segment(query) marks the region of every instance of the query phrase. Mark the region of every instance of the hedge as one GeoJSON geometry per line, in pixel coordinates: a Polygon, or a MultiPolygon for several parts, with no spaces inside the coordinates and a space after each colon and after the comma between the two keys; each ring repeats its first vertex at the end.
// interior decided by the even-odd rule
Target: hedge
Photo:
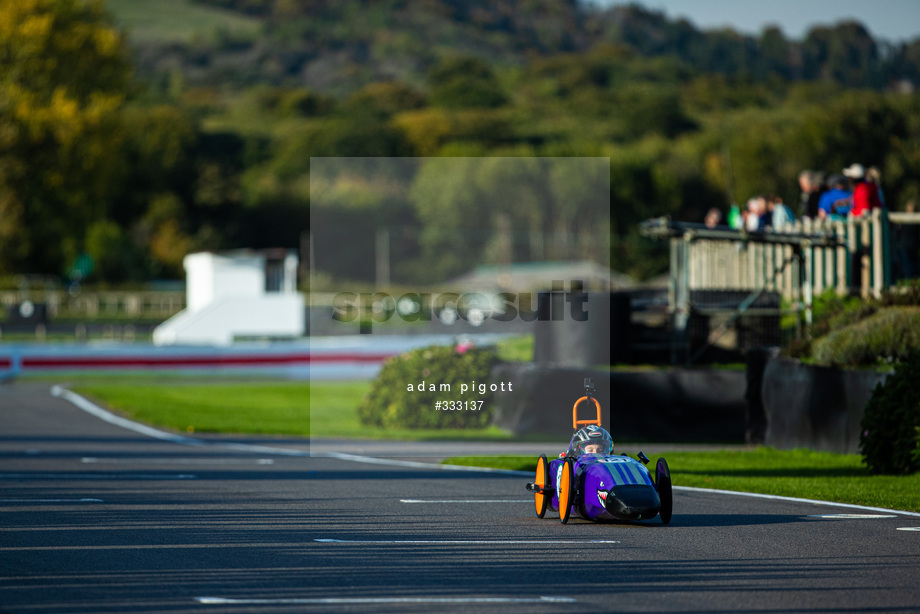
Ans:
{"type": "Polygon", "coordinates": [[[920,348],[920,307],[888,307],[879,310],[868,318],[832,331],[825,336],[815,341],[812,346],[812,357],[818,365],[848,367],[871,366],[883,362],[905,361],[913,349],[920,348]]]}
{"type": "Polygon", "coordinates": [[[358,417],[364,425],[388,428],[480,428],[489,425],[493,414],[492,394],[489,389],[491,368],[500,361],[493,350],[470,347],[431,346],[417,349],[387,360],[358,410],[358,417]],[[438,401],[449,402],[464,409],[435,409],[438,401]],[[464,384],[467,391],[460,391],[464,384]],[[469,409],[475,404],[476,410],[469,409]]]}
{"type": "Polygon", "coordinates": [[[874,473],[897,474],[913,473],[920,469],[920,375],[920,351],[915,351],[905,361],[897,363],[894,373],[887,377],[885,381],[877,386],[865,408],[860,439],[860,448],[867,467],[874,473]]]}

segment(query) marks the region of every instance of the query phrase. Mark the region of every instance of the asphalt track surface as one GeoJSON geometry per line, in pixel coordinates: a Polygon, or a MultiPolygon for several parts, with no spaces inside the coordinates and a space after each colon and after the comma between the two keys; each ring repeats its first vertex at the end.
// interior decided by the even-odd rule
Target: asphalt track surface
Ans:
{"type": "Polygon", "coordinates": [[[367,457],[306,457],[304,441],[258,440],[256,448],[231,447],[239,439],[209,438],[205,446],[158,439],[108,423],[51,394],[47,384],[19,383],[0,386],[0,613],[105,612],[659,612],[855,613],[920,611],[920,530],[920,516],[696,491],[676,491],[673,523],[597,524],[576,520],[562,526],[553,513],[537,520],[520,476],[443,470],[411,462],[406,465],[373,464],[367,457]],[[821,518],[842,513],[856,518],[821,518]]]}

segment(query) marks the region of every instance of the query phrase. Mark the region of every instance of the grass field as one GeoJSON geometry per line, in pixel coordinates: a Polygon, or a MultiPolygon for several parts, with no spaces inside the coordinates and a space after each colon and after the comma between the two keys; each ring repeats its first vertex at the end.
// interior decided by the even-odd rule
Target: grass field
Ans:
{"type": "Polygon", "coordinates": [[[106,6],[114,17],[116,24],[127,29],[130,38],[140,41],[177,42],[190,42],[196,39],[211,39],[219,29],[242,37],[254,37],[259,33],[261,26],[259,21],[239,14],[194,4],[189,0],[106,0],[106,6]]]}
{"type": "MultiPolygon", "coordinates": [[[[784,451],[763,447],[751,450],[711,452],[677,452],[660,454],[667,459],[675,485],[769,494],[813,499],[920,512],[920,473],[909,476],[871,476],[858,455],[845,455],[799,450],[784,451]]],[[[534,471],[535,459],[531,457],[500,456],[496,457],[464,457],[445,459],[444,463],[534,471]]],[[[658,458],[653,457],[651,467],[658,458]]]]}
{"type": "Polygon", "coordinates": [[[422,440],[508,440],[513,438],[496,428],[478,429],[412,429],[400,430],[363,427],[359,421],[355,410],[370,388],[370,382],[326,382],[310,384],[306,382],[251,380],[238,381],[189,378],[114,377],[85,379],[71,386],[74,391],[84,395],[121,414],[142,422],[177,431],[236,434],[240,433],[324,437],[353,437],[422,440]]]}
{"type": "Polygon", "coordinates": [[[308,436],[310,427],[309,410],[310,388],[306,382],[252,380],[248,381],[209,381],[185,378],[112,377],[91,379],[79,382],[72,389],[116,411],[139,421],[183,432],[274,434],[308,436]]]}

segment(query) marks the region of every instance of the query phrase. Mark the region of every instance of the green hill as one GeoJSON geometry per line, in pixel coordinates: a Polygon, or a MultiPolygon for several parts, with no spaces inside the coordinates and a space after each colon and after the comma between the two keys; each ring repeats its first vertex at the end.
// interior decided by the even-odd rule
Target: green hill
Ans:
{"type": "Polygon", "coordinates": [[[229,10],[211,7],[186,0],[106,0],[106,5],[118,25],[126,29],[133,43],[190,43],[194,41],[215,41],[217,33],[222,32],[237,38],[255,38],[263,28],[261,20],[229,10]]]}

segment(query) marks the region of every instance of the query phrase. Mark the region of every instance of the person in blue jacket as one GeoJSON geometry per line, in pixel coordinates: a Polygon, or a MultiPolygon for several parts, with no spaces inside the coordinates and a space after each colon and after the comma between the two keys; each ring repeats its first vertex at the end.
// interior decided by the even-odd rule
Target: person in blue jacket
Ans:
{"type": "Polygon", "coordinates": [[[832,175],[828,182],[829,187],[828,191],[821,195],[818,205],[818,214],[819,218],[838,217],[845,217],[849,212],[852,206],[852,193],[849,189],[849,182],[843,175],[832,175]]]}

